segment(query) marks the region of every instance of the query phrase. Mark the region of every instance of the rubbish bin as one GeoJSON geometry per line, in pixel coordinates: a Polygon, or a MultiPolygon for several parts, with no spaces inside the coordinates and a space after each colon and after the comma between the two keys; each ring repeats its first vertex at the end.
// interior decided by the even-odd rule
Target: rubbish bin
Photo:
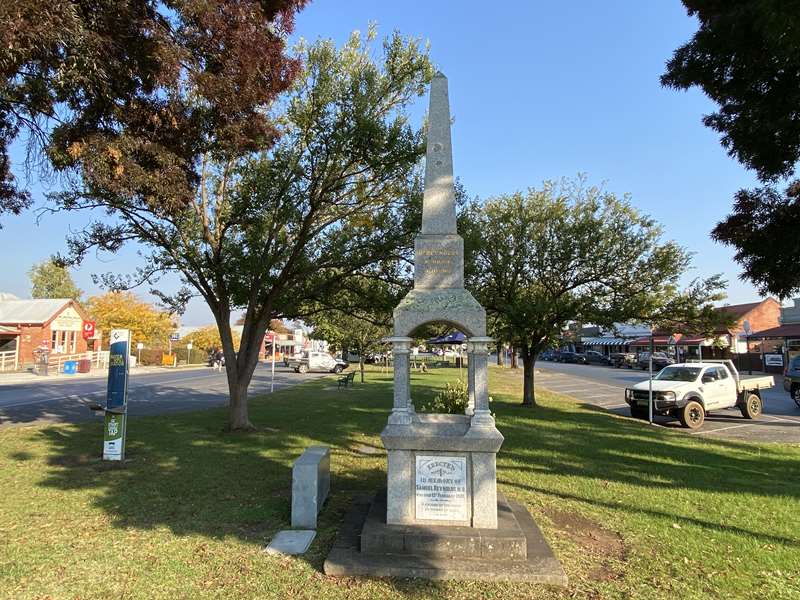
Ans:
{"type": "Polygon", "coordinates": [[[78,361],[78,373],[89,373],[91,370],[91,359],[82,359],[78,361]]]}
{"type": "Polygon", "coordinates": [[[69,375],[76,374],[78,371],[78,361],[65,361],[63,364],[63,373],[69,375]]]}

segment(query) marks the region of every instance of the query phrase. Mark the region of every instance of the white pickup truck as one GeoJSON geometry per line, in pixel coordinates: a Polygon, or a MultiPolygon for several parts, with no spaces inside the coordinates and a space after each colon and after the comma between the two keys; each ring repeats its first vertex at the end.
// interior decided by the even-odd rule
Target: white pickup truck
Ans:
{"type": "MultiPolygon", "coordinates": [[[[739,407],[744,418],[755,419],[761,415],[763,402],[760,390],[773,387],[775,382],[772,376],[741,376],[731,360],[692,362],[669,365],[659,372],[652,380],[653,402],[653,414],[672,416],[679,419],[682,425],[691,429],[697,429],[702,425],[708,412],[726,408],[739,407]]],[[[646,418],[648,413],[651,380],[645,380],[625,390],[625,399],[629,406],[633,417],[646,418]]]]}
{"type": "Polygon", "coordinates": [[[326,352],[304,351],[299,357],[296,355],[289,360],[289,365],[296,373],[305,373],[311,371],[327,371],[335,373],[339,373],[343,370],[348,367],[348,363],[340,359],[335,358],[326,352]]]}

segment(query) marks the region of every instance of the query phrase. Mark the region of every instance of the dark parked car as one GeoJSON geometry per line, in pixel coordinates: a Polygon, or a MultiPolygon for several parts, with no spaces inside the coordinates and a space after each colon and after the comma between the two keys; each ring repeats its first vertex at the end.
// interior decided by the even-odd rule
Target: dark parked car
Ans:
{"type": "Polygon", "coordinates": [[[609,365],[610,361],[609,357],[599,352],[595,351],[587,351],[585,354],[585,362],[590,364],[594,364],[609,365]]]}
{"type": "Polygon", "coordinates": [[[565,363],[572,362],[572,358],[575,353],[568,351],[559,351],[554,361],[559,362],[565,363]]]}
{"type": "Polygon", "coordinates": [[[561,362],[568,363],[583,364],[587,363],[586,355],[582,353],[570,352],[561,352],[561,362]]]}
{"type": "Polygon", "coordinates": [[[546,361],[554,361],[556,357],[556,352],[552,350],[546,350],[539,355],[539,360],[546,361]]]}
{"type": "Polygon", "coordinates": [[[800,356],[795,356],[789,363],[784,373],[784,387],[787,392],[789,392],[794,401],[800,408],[800,356]]]}
{"type": "MultiPolygon", "coordinates": [[[[674,364],[676,362],[663,352],[653,352],[653,371],[659,371],[668,365],[674,364]]],[[[649,368],[650,352],[641,352],[638,356],[637,365],[643,370],[648,370],[649,368]]]]}
{"type": "Polygon", "coordinates": [[[635,353],[613,353],[609,355],[610,363],[614,368],[623,368],[623,367],[631,369],[637,366],[637,357],[635,353]]]}

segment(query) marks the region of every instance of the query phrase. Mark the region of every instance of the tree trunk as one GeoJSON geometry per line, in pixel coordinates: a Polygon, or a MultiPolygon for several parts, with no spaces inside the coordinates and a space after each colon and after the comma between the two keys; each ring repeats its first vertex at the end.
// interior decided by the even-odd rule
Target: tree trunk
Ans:
{"type": "Polygon", "coordinates": [[[511,361],[510,368],[512,369],[516,369],[518,368],[517,359],[517,351],[516,347],[512,346],[510,350],[511,350],[511,361]]]}
{"type": "Polygon", "coordinates": [[[249,380],[242,385],[239,381],[231,381],[230,375],[228,376],[230,396],[228,426],[229,430],[234,431],[247,431],[255,429],[249,420],[248,405],[248,396],[247,391],[249,380]]]}
{"type": "Polygon", "coordinates": [[[256,429],[249,420],[248,399],[248,388],[257,365],[260,350],[269,320],[263,319],[255,322],[250,310],[246,313],[238,355],[234,346],[232,333],[229,320],[229,315],[222,311],[220,315],[215,315],[221,338],[225,360],[225,366],[230,395],[229,408],[228,428],[232,431],[247,431],[256,429]]]}
{"type": "Polygon", "coordinates": [[[523,372],[523,379],[524,381],[522,406],[536,407],[534,383],[534,376],[536,355],[528,350],[527,348],[523,348],[522,352],[523,372]]]}
{"type": "Polygon", "coordinates": [[[359,355],[359,364],[361,383],[364,383],[365,379],[365,374],[363,353],[359,355]]]}
{"type": "Polygon", "coordinates": [[[496,355],[496,364],[499,366],[503,365],[502,356],[503,347],[502,342],[498,341],[496,347],[497,352],[496,355]]]}

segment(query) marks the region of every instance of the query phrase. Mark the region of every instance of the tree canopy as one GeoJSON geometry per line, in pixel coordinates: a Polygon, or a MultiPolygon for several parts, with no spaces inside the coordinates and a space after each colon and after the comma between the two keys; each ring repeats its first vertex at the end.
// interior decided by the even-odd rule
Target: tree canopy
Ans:
{"type": "MultiPolygon", "coordinates": [[[[280,316],[294,317],[312,300],[335,294],[338,288],[358,278],[381,277],[385,265],[393,264],[401,248],[407,247],[411,235],[407,215],[414,169],[423,153],[422,131],[410,125],[406,108],[413,99],[422,94],[433,73],[429,58],[419,42],[394,34],[384,42],[382,52],[374,53],[372,31],[365,36],[355,33],[340,50],[328,39],[297,48],[303,67],[294,86],[269,113],[282,135],[270,149],[256,152],[204,145],[197,152],[197,180],[186,180],[177,161],[157,158],[143,165],[141,147],[148,147],[147,134],[128,128],[123,135],[79,145],[70,155],[81,176],[74,187],[52,198],[62,210],[106,208],[111,218],[93,220],[82,233],[70,239],[70,260],[79,261],[91,247],[114,252],[126,241],[137,241],[148,251],[142,268],[133,279],[110,274],[103,281],[117,289],[155,279],[164,271],[178,272],[186,285],[172,296],[153,289],[166,305],[179,312],[192,295],[202,296],[213,314],[220,332],[231,397],[229,419],[231,429],[250,428],[246,402],[247,390],[269,320],[280,316]],[[233,311],[245,310],[240,350],[235,352],[230,324],[233,311]]],[[[178,91],[188,99],[194,93],[191,79],[178,91]]]]}
{"type": "Polygon", "coordinates": [[[139,299],[131,292],[121,292],[111,291],[104,294],[89,298],[85,307],[87,311],[96,322],[97,328],[103,332],[106,337],[112,329],[130,329],[132,348],[137,343],[141,342],[150,347],[166,347],[168,343],[168,337],[175,327],[172,316],[168,313],[157,309],[150,304],[139,299]]]}
{"type": "Polygon", "coordinates": [[[718,111],[704,117],[703,123],[721,134],[721,142],[731,156],[755,171],[765,186],[754,190],[742,190],[737,193],[732,214],[713,229],[712,238],[737,248],[735,258],[744,268],[743,276],[757,285],[761,292],[786,297],[800,289],[800,268],[796,265],[800,251],[800,238],[797,234],[797,217],[800,213],[799,182],[788,185],[783,195],[775,185],[779,179],[792,177],[800,160],[800,42],[800,11],[795,3],[766,0],[745,0],[734,2],[720,2],[713,0],[682,0],[689,13],[699,20],[699,28],[690,41],[676,50],[661,80],[664,85],[679,89],[699,86],[719,107],[718,111]]]}
{"type": "MultiPolygon", "coordinates": [[[[219,329],[214,325],[209,325],[193,331],[185,336],[179,341],[178,346],[185,348],[188,343],[192,343],[195,350],[202,351],[207,351],[221,348],[222,344],[219,329]]],[[[234,347],[238,350],[240,341],[239,335],[236,331],[232,331],[232,335],[234,347]]]]}
{"type": "Polygon", "coordinates": [[[722,298],[719,294],[722,284],[718,277],[695,282],[682,292],[678,283],[690,264],[690,255],[675,243],[661,241],[662,230],[652,219],[639,213],[629,202],[579,180],[545,183],[543,187],[489,199],[485,204],[472,203],[465,218],[466,259],[474,263],[467,271],[469,288],[474,289],[485,307],[493,333],[520,350],[524,367],[524,404],[534,404],[533,367],[537,354],[561,337],[562,328],[571,320],[609,326],[616,322],[637,321],[658,325],[692,327],[714,312],[709,302],[722,298]]]}
{"type": "Polygon", "coordinates": [[[31,298],[69,298],[75,300],[79,300],[83,292],[77,287],[66,267],[59,264],[52,260],[46,260],[33,266],[28,273],[32,287],[31,298]]]}
{"type": "Polygon", "coordinates": [[[263,109],[290,85],[300,68],[299,61],[286,55],[285,37],[293,30],[295,13],[305,5],[307,0],[185,0],[177,3],[171,0],[21,0],[0,3],[0,212],[17,213],[30,204],[29,193],[15,182],[7,149],[22,131],[29,134],[29,162],[43,163],[43,148],[58,170],[73,164],[92,151],[107,153],[111,168],[141,179],[147,174],[154,196],[170,188],[176,202],[183,202],[200,179],[198,156],[206,152],[225,154],[268,147],[278,134],[274,123],[263,109]]]}

